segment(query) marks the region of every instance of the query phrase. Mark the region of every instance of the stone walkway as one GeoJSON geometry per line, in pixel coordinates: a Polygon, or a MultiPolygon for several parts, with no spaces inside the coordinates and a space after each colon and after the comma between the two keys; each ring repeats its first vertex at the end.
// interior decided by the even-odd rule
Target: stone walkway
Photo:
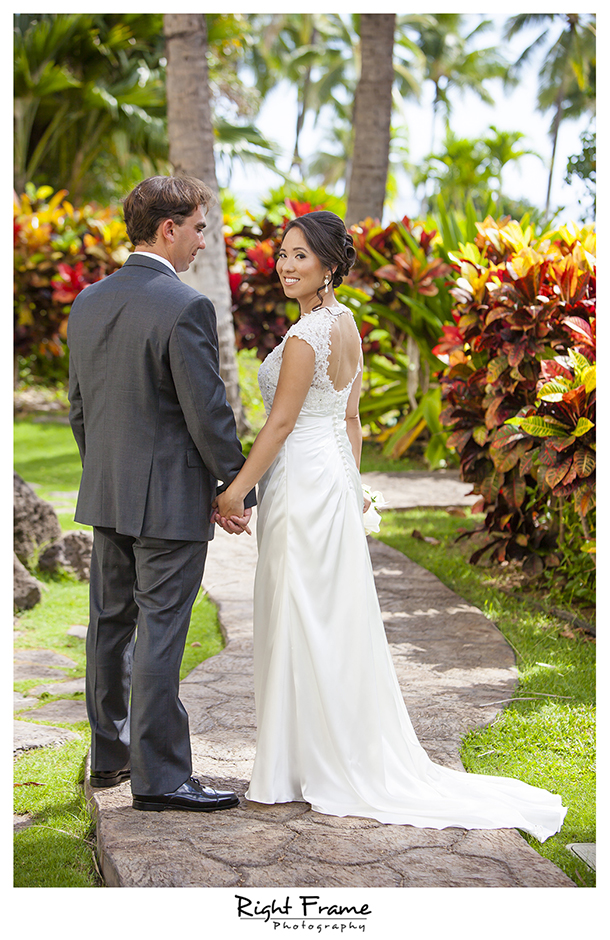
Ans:
{"type": "MultiPolygon", "coordinates": [[[[564,873],[529,847],[515,830],[469,831],[453,828],[439,831],[321,815],[298,803],[264,806],[243,800],[235,810],[209,814],[171,812],[142,814],[132,809],[129,783],[108,791],[86,791],[96,817],[100,866],[107,884],[114,887],[316,888],[441,887],[575,887],[564,873]]],[[[374,571],[388,637],[404,697],[420,740],[435,761],[460,770],[459,742],[468,729],[489,723],[513,693],[517,678],[512,651],[497,629],[475,608],[469,606],[431,574],[382,543],[369,538],[374,571]]],[[[219,530],[210,548],[203,584],[217,605],[226,643],[224,650],[196,668],[182,683],[181,697],[189,714],[195,773],[211,785],[230,785],[242,796],[247,786],[256,743],[253,694],[251,597],[256,557],[255,538],[228,536],[219,530]]],[[[472,501],[456,474],[449,471],[432,477],[420,474],[365,475],[373,489],[380,489],[393,509],[420,506],[460,506],[472,501]]]]}

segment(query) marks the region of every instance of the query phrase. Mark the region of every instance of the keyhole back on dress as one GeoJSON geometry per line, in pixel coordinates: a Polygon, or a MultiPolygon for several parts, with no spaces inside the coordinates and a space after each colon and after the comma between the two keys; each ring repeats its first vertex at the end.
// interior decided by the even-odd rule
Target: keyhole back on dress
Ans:
{"type": "Polygon", "coordinates": [[[327,368],[328,377],[336,391],[342,391],[351,383],[357,373],[361,352],[361,344],[358,329],[351,314],[347,311],[335,319],[330,332],[330,351],[327,368]]]}

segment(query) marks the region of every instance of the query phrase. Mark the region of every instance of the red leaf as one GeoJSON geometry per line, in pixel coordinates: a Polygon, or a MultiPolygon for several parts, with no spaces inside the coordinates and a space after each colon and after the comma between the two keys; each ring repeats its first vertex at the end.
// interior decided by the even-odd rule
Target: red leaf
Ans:
{"type": "Polygon", "coordinates": [[[591,326],[588,322],[578,317],[568,317],[563,321],[563,325],[567,327],[573,332],[585,338],[590,345],[594,345],[594,339],[591,326]]]}

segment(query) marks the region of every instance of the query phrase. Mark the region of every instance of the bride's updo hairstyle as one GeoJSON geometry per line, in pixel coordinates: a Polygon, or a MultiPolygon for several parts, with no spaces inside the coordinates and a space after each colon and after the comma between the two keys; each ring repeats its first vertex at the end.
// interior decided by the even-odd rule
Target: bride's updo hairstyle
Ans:
{"type": "MultiPolygon", "coordinates": [[[[343,222],[337,215],[329,211],[323,210],[312,212],[296,218],[287,223],[283,238],[291,228],[297,227],[302,230],[312,251],[332,276],[332,286],[336,287],[340,285],[357,259],[356,251],[353,246],[353,238],[347,231],[343,222]]],[[[322,304],[321,292],[326,285],[322,284],[317,293],[322,304]]]]}

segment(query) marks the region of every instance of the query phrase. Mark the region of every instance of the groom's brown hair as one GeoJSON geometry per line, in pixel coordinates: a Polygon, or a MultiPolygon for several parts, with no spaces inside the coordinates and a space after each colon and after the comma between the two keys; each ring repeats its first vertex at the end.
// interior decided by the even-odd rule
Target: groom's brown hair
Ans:
{"type": "Polygon", "coordinates": [[[178,226],[201,205],[206,210],[216,201],[211,189],[199,179],[183,176],[154,176],[146,179],[137,185],[123,201],[124,217],[128,235],[134,246],[143,244],[152,245],[156,239],[158,226],[164,220],[170,217],[178,226]]]}

